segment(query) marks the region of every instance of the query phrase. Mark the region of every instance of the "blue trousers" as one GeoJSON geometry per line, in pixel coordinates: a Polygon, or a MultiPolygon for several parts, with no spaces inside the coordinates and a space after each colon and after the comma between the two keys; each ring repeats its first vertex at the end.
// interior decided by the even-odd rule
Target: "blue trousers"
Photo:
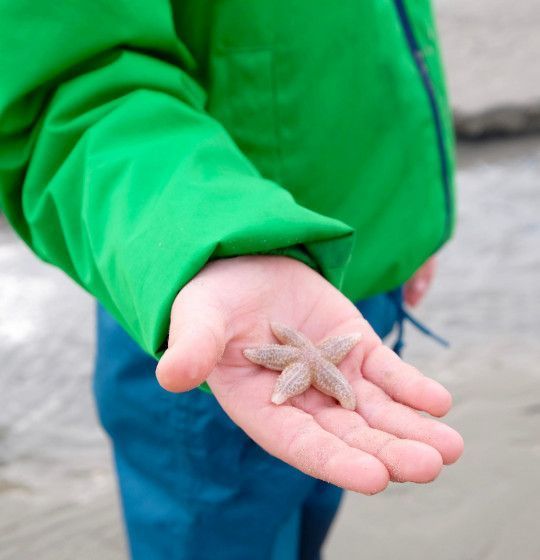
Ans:
{"type": "MultiPolygon", "coordinates": [[[[266,453],[226,416],[213,396],[196,390],[181,394],[170,394],[159,387],[154,376],[156,362],[142,351],[107,312],[99,306],[97,318],[97,353],[94,388],[99,416],[112,441],[125,521],[132,558],[136,560],[299,560],[314,560],[320,558],[320,550],[340,502],[342,491],[338,488],[308,476],[266,453]]],[[[400,318],[400,290],[361,302],[358,307],[380,336],[385,336],[400,318]]]]}

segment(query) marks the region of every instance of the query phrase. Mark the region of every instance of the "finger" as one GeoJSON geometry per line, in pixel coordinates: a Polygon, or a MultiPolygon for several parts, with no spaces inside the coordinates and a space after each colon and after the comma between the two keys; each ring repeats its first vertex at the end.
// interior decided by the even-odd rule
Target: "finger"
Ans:
{"type": "Polygon", "coordinates": [[[175,302],[171,315],[171,325],[168,348],[160,360],[156,372],[157,378],[161,386],[169,391],[176,392],[191,390],[204,382],[207,377],[217,364],[224,350],[227,341],[225,318],[219,307],[198,294],[196,290],[189,290],[189,293],[180,293],[175,302]]]}
{"type": "Polygon", "coordinates": [[[426,263],[424,267],[425,276],[427,283],[428,287],[430,286],[436,273],[438,265],[438,260],[437,256],[432,256],[426,263]]]}
{"type": "Polygon", "coordinates": [[[296,468],[309,475],[350,490],[370,495],[383,491],[389,481],[389,474],[386,468],[378,459],[363,451],[349,446],[334,435],[322,429],[312,416],[293,406],[268,404],[268,398],[275,380],[275,375],[261,372],[255,376],[243,377],[240,382],[231,384],[228,373],[215,371],[208,380],[213,392],[226,413],[256,442],[268,452],[296,468]]]}
{"type": "Polygon", "coordinates": [[[417,306],[423,298],[428,288],[428,284],[424,278],[418,278],[414,277],[406,284],[404,292],[404,299],[406,304],[412,307],[417,306]]]}
{"type": "Polygon", "coordinates": [[[426,418],[410,408],[392,400],[379,388],[365,379],[359,379],[353,382],[353,386],[357,394],[357,409],[371,427],[394,435],[400,438],[410,439],[426,443],[437,450],[441,454],[444,464],[450,464],[456,461],[461,455],[463,451],[463,440],[457,432],[445,424],[430,418],[426,418]]]}
{"type": "Polygon", "coordinates": [[[432,265],[430,260],[416,272],[412,278],[405,284],[404,293],[404,299],[406,304],[414,307],[423,299],[431,284],[434,273],[434,265],[432,265]]]}
{"type": "Polygon", "coordinates": [[[367,423],[358,413],[345,410],[339,407],[323,407],[312,413],[315,419],[323,429],[332,433],[341,439],[350,446],[360,449],[378,458],[386,467],[392,480],[398,482],[407,482],[426,483],[435,479],[441,471],[443,463],[440,453],[432,447],[424,443],[412,440],[400,439],[390,434],[371,428],[367,423]]]}
{"type": "Polygon", "coordinates": [[[405,285],[404,295],[405,303],[414,307],[423,299],[429,288],[432,277],[429,267],[428,268],[425,264],[405,285]]]}
{"type": "Polygon", "coordinates": [[[285,405],[271,409],[267,415],[264,428],[250,424],[242,426],[249,435],[271,454],[309,475],[350,490],[370,495],[382,491],[390,481],[388,471],[378,459],[367,453],[349,446],[337,437],[322,429],[311,416],[296,408],[285,405]]]}
{"type": "Polygon", "coordinates": [[[415,368],[405,363],[389,348],[381,344],[366,355],[361,369],[363,377],[374,383],[396,401],[429,413],[434,416],[440,417],[445,415],[452,406],[452,396],[444,387],[434,380],[423,375],[415,368]]]}

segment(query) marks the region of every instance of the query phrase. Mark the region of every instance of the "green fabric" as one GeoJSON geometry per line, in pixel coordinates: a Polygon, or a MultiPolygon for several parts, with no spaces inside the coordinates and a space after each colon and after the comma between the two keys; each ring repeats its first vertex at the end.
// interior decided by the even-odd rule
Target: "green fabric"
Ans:
{"type": "MultiPolygon", "coordinates": [[[[450,185],[454,184],[455,166],[455,142],[451,111],[450,107],[447,101],[447,94],[445,86],[445,79],[441,63],[441,55],[436,32],[433,22],[433,15],[430,0],[408,0],[407,7],[415,29],[415,35],[422,49],[423,59],[427,66],[433,85],[442,119],[446,157],[448,158],[449,164],[448,168],[450,185]]],[[[455,190],[450,187],[449,194],[450,198],[449,235],[455,227],[456,216],[455,211],[455,190]]]]}
{"type": "MultiPolygon", "coordinates": [[[[432,113],[391,0],[327,2],[307,0],[156,1],[56,2],[0,0],[0,206],[17,232],[41,258],[61,268],[102,303],[145,350],[158,357],[166,340],[170,309],[177,292],[211,259],[254,253],[290,255],[312,265],[353,300],[392,288],[405,280],[446,239],[444,197],[432,113]]],[[[447,149],[451,152],[450,127],[429,5],[421,1],[410,16],[429,53],[428,61],[446,123],[447,149]]]]}

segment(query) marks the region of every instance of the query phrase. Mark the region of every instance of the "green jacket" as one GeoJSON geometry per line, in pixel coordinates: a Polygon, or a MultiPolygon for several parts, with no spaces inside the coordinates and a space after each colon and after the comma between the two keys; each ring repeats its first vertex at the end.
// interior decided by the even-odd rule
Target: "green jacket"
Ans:
{"type": "Polygon", "coordinates": [[[286,254],[306,261],[354,300],[398,286],[449,237],[452,225],[452,135],[432,17],[428,0],[155,0],[120,0],[52,2],[48,0],[0,0],[0,206],[17,232],[41,258],[59,267],[101,301],[143,348],[157,357],[166,340],[170,309],[176,293],[211,259],[254,253],[286,254]]]}

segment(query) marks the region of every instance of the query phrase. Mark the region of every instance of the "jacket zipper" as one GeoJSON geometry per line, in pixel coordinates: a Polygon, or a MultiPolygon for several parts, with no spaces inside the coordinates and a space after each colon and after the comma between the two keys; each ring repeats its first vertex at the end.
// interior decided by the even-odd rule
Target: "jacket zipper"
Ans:
{"type": "Polygon", "coordinates": [[[450,189],[449,164],[444,137],[442,119],[439,107],[437,103],[433,84],[419,44],[414,34],[413,28],[403,0],[394,0],[395,7],[410,51],[421,79],[428,98],[435,126],[440,163],[442,180],[444,193],[445,213],[445,224],[443,242],[447,237],[449,232],[451,220],[451,204],[450,189]]]}

